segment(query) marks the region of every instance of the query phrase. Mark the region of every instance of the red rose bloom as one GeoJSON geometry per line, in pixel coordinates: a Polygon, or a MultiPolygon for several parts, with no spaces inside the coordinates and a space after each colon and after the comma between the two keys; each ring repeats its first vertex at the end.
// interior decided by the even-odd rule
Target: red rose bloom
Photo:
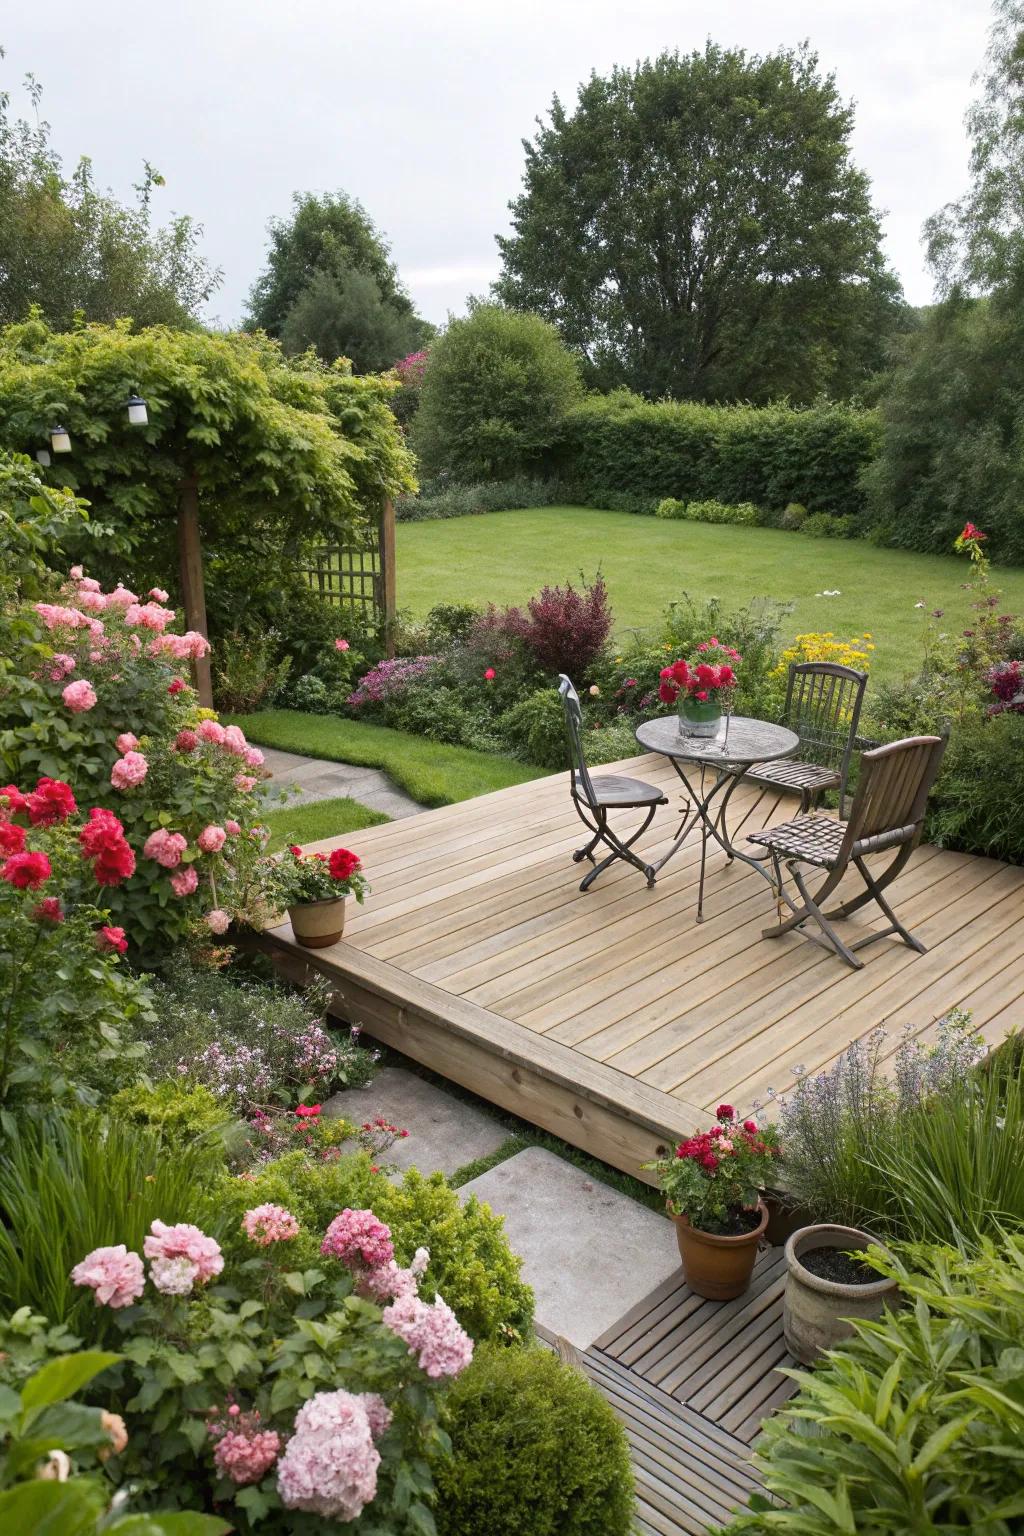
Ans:
{"type": "Polygon", "coordinates": [[[134,853],[128,844],[122,840],[101,852],[93,862],[93,875],[100,886],[116,886],[133,874],[137,865],[134,853]]]}
{"type": "Polygon", "coordinates": [[[26,798],[14,785],[10,785],[0,788],[0,798],[7,798],[7,815],[15,815],[24,811],[26,798]]]}
{"type": "Polygon", "coordinates": [[[185,754],[190,754],[197,748],[199,737],[195,731],[187,728],[178,731],[175,741],[175,747],[178,752],[185,754]]]}
{"type": "Polygon", "coordinates": [[[33,920],[40,922],[46,922],[54,924],[60,924],[65,920],[64,913],[59,898],[50,897],[44,899],[34,910],[31,915],[33,920]]]}
{"type": "Polygon", "coordinates": [[[347,880],[354,872],[360,868],[360,861],[359,857],[347,849],[339,848],[331,853],[329,861],[329,870],[331,877],[338,881],[347,880]]]}
{"type": "Polygon", "coordinates": [[[0,877],[18,889],[37,889],[50,878],[52,871],[48,857],[43,852],[18,852],[10,855],[0,870],[0,877]]]}
{"type": "Polygon", "coordinates": [[[25,797],[25,806],[32,826],[49,826],[63,821],[76,812],[77,807],[71,788],[67,783],[47,777],[41,777],[37,783],[35,791],[25,797]]]}
{"type": "Polygon", "coordinates": [[[114,814],[102,808],[94,807],[89,811],[89,820],[79,833],[79,839],[84,857],[93,859],[93,873],[98,885],[114,886],[130,876],[135,871],[135,855],[125,839],[122,824],[114,814]]]}
{"type": "Polygon", "coordinates": [[[700,1161],[702,1167],[710,1172],[714,1172],[719,1166],[719,1157],[710,1151],[701,1156],[700,1161]]]}
{"type": "Polygon", "coordinates": [[[110,952],[124,954],[128,947],[125,931],[122,927],[117,926],[103,925],[96,934],[96,944],[101,953],[110,952]]]}
{"type": "Polygon", "coordinates": [[[673,681],[664,681],[659,684],[659,696],[662,702],[669,704],[675,703],[678,693],[678,689],[673,681]]]}
{"type": "Polygon", "coordinates": [[[26,837],[25,831],[22,827],[6,821],[0,820],[0,854],[8,855],[23,852],[25,847],[26,837]]]}
{"type": "Polygon", "coordinates": [[[733,1106],[723,1103],[718,1106],[715,1111],[716,1119],[723,1121],[731,1121],[734,1117],[735,1112],[733,1106]]]}
{"type": "Polygon", "coordinates": [[[299,1105],[296,1110],[296,1114],[300,1119],[315,1118],[321,1114],[322,1106],[318,1104],[314,1105],[299,1105]]]}
{"type": "Polygon", "coordinates": [[[297,857],[301,857],[302,853],[302,848],[298,845],[289,845],[288,850],[291,854],[297,857]]]}
{"type": "Polygon", "coordinates": [[[743,1130],[752,1135],[756,1134],[759,1128],[754,1120],[747,1120],[743,1122],[743,1130]]]}
{"type": "Polygon", "coordinates": [[[168,687],[167,692],[171,695],[175,695],[182,691],[186,686],[185,682],[179,678],[174,678],[168,687]]]}

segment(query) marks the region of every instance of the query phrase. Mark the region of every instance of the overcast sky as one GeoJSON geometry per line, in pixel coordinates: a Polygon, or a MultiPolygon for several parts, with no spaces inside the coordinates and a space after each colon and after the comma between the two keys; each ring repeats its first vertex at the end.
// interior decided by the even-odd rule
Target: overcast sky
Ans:
{"type": "Polygon", "coordinates": [[[31,70],[44,85],[44,111],[68,167],[82,152],[92,156],[98,181],[126,198],[146,157],[166,176],[167,189],[156,194],[157,213],[189,212],[205,226],[204,250],[225,272],[210,317],[236,324],[264,256],[266,219],[287,212],[293,190],[343,190],[359,198],[384,233],[420,312],[437,322],[462,309],[467,294],[484,292],[499,268],[494,236],[507,227],[507,202],[521,186],[522,142],[556,93],[568,103],[582,78],[669,48],[698,49],[707,38],[760,53],[809,39],[845,97],[856,100],[855,158],[869,172],[884,219],[888,253],[912,303],[928,302],[932,291],[919,246],[922,220],[965,185],[967,149],[962,122],[991,21],[989,0],[591,0],[255,0],[52,0],[31,4],[4,6],[0,79],[22,104],[22,75],[31,70]]]}

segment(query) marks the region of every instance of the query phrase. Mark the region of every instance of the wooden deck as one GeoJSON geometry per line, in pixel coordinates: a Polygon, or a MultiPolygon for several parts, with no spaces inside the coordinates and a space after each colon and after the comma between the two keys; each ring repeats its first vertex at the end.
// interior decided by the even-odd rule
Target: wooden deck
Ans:
{"type": "MultiPolygon", "coordinates": [[[[856,1037],[884,1025],[893,1051],[904,1027],[925,1040],[948,1009],[963,1005],[993,1042],[1024,1018],[1024,869],[922,846],[890,893],[901,916],[930,948],[922,957],[890,938],[868,948],[859,973],[797,935],[766,941],[760,931],[775,920],[775,903],[768,884],[747,867],[710,853],[703,925],[694,923],[697,841],[688,842],[649,891],[636,871],[618,863],[583,896],[571,854],[584,840],[562,774],[340,838],[363,856],[374,894],[350,918],[343,942],[318,952],[298,948],[286,923],[262,938],[282,971],[300,981],[320,972],[334,984],[336,1011],[394,1047],[483,1096],[628,1171],[682,1134],[704,1123],[723,1098],[743,1110],[793,1086],[795,1069],[821,1070],[856,1037]]],[[[637,847],[656,858],[678,829],[682,790],[667,760],[647,755],[608,767],[662,785],[671,800],[637,847]]],[[[755,790],[742,787],[733,800],[735,826],[753,802],[755,790]]],[[[860,912],[844,926],[855,936],[868,919],[860,912]]],[[[786,799],[777,815],[792,815],[795,801],[786,799]]]]}

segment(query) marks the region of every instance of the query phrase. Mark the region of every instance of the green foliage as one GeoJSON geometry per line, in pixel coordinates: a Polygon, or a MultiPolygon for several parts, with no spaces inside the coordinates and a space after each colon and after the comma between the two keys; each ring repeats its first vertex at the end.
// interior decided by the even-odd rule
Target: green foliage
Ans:
{"type": "Polygon", "coordinates": [[[71,327],[80,320],[108,322],[129,315],[139,324],[189,325],[221,282],[219,273],[197,251],[202,229],[186,216],[174,216],[165,228],[153,227],[151,206],[154,189],[164,186],[164,178],[146,161],[135,207],[127,207],[96,188],[90,160],[84,155],[68,177],[50,142],[50,125],[39,117],[41,87],[31,74],[26,81],[33,122],[12,117],[10,93],[0,92],[0,247],[5,253],[0,275],[0,325],[25,319],[32,305],[39,305],[57,328],[71,327]]]}
{"type": "Polygon", "coordinates": [[[569,762],[569,751],[563,705],[556,689],[546,688],[531,693],[499,718],[498,728],[509,750],[518,751],[526,759],[552,771],[565,771],[569,762]]]}
{"type": "MultiPolygon", "coordinates": [[[[81,1328],[86,1317],[95,1310],[91,1297],[72,1286],[70,1271],[92,1248],[124,1242],[139,1250],[153,1218],[182,1221],[202,1219],[207,1187],[221,1166],[205,1144],[174,1148],[174,1156],[154,1129],[81,1111],[67,1115],[54,1112],[37,1119],[22,1117],[0,1150],[0,1205],[5,1213],[5,1225],[0,1226],[0,1306],[41,1308],[51,1320],[81,1328]]],[[[101,1333],[106,1314],[97,1323],[101,1333]]]]}
{"type": "Polygon", "coordinates": [[[559,499],[559,489],[555,483],[537,477],[521,476],[507,480],[492,480],[474,484],[465,484],[440,476],[436,480],[424,483],[418,494],[399,497],[395,506],[396,520],[406,522],[436,520],[532,506],[550,505],[559,499]]]}
{"type": "Polygon", "coordinates": [[[108,1114],[135,1125],[151,1127],[169,1148],[188,1148],[197,1143],[205,1143],[216,1157],[218,1143],[233,1124],[224,1107],[205,1086],[170,1077],[153,1084],[138,1082],[121,1090],[109,1101],[108,1114]]]}
{"type": "Polygon", "coordinates": [[[1024,714],[1006,712],[990,719],[967,719],[956,726],[944,759],[941,776],[930,800],[926,836],[942,846],[986,855],[1020,865],[1024,861],[1024,714]]]}
{"type": "Polygon", "coordinates": [[[47,569],[56,563],[66,539],[75,540],[87,522],[85,504],[66,490],[53,490],[44,485],[37,466],[25,455],[0,451],[0,599],[8,599],[17,594],[30,598],[42,596],[47,569]]]}
{"type": "Polygon", "coordinates": [[[218,708],[238,712],[254,710],[274,698],[284,685],[291,668],[291,656],[280,655],[281,637],[273,630],[257,630],[233,630],[223,636],[215,648],[213,679],[214,697],[218,708]]]}
{"type": "Polygon", "coordinates": [[[732,506],[714,500],[685,502],[672,498],[664,498],[657,506],[655,515],[664,519],[753,526],[757,524],[759,519],[758,509],[750,502],[732,506]]]}
{"type": "Polygon", "coordinates": [[[428,474],[447,472],[457,481],[499,480],[536,472],[539,461],[560,441],[565,414],[580,398],[578,366],[552,326],[536,315],[514,313],[495,305],[478,305],[464,318],[454,320],[431,348],[421,390],[420,406],[411,429],[412,443],[428,474]]]}
{"type": "Polygon", "coordinates": [[[1024,1356],[1024,1243],[1012,1237],[999,1246],[989,1240],[976,1258],[964,1259],[944,1247],[911,1250],[906,1265],[873,1252],[874,1267],[898,1280],[907,1305],[876,1323],[856,1323],[856,1336],[831,1353],[813,1373],[797,1372],[800,1392],[766,1422],[756,1455],[775,1505],[761,1495],[728,1528],[729,1536],[849,1536],[870,1531],[873,1536],[905,1536],[908,1532],[970,1531],[979,1536],[1014,1536],[1024,1515],[1021,1485],[1024,1403],[1021,1391],[1021,1361],[1024,1356]]]}
{"type": "Polygon", "coordinates": [[[828,513],[817,513],[806,516],[802,521],[799,531],[808,536],[823,538],[848,538],[856,536],[858,530],[854,519],[849,516],[834,516],[828,513]]]}
{"type": "Polygon", "coordinates": [[[288,313],[279,333],[285,353],[300,354],[311,348],[325,363],[341,357],[349,358],[358,373],[379,372],[389,368],[421,340],[425,323],[409,312],[400,312],[384,295],[376,280],[369,274],[339,263],[332,271],[316,270],[288,313]]]}
{"type": "Polygon", "coordinates": [[[610,1406],[581,1373],[561,1362],[553,1353],[538,1347],[512,1351],[479,1349],[470,1367],[457,1379],[444,1405],[443,1424],[452,1440],[453,1457],[436,1467],[438,1536],[585,1536],[628,1536],[633,1529],[633,1477],[626,1437],[610,1406]]]}
{"type": "Polygon", "coordinates": [[[556,461],[563,478],[594,504],[608,505],[607,491],[626,493],[631,503],[620,510],[651,511],[661,497],[689,502],[713,500],[731,506],[751,503],[762,509],[780,508],[796,501],[818,512],[863,519],[864,497],[858,479],[876,451],[880,425],[874,413],[851,405],[825,404],[796,409],[782,403],[765,406],[648,402],[623,390],[604,397],[591,397],[569,411],[556,461]]]}
{"type": "MultiPolygon", "coordinates": [[[[554,98],[549,118],[526,148],[524,191],[511,205],[513,234],[499,240],[505,271],[495,290],[509,305],[536,311],[556,324],[567,344],[587,359],[589,379],[603,389],[625,384],[651,397],[769,400],[783,395],[802,402],[854,393],[882,361],[885,334],[898,322],[900,284],[886,266],[868,179],[849,158],[854,115],[807,46],[761,57],[707,43],[703,52],[663,54],[581,84],[574,112],[554,98]]],[[[673,494],[668,482],[656,494],[673,494]]]]}

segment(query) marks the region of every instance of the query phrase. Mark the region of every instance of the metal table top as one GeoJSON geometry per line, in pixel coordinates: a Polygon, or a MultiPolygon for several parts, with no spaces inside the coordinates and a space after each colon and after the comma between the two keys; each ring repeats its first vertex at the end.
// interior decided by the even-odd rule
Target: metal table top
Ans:
{"type": "Polygon", "coordinates": [[[724,716],[716,737],[698,737],[683,733],[677,713],[644,722],[636,730],[637,741],[645,748],[671,758],[714,764],[738,766],[784,758],[795,752],[799,745],[799,735],[785,727],[748,717],[732,715],[725,746],[726,723],[724,716]]]}

